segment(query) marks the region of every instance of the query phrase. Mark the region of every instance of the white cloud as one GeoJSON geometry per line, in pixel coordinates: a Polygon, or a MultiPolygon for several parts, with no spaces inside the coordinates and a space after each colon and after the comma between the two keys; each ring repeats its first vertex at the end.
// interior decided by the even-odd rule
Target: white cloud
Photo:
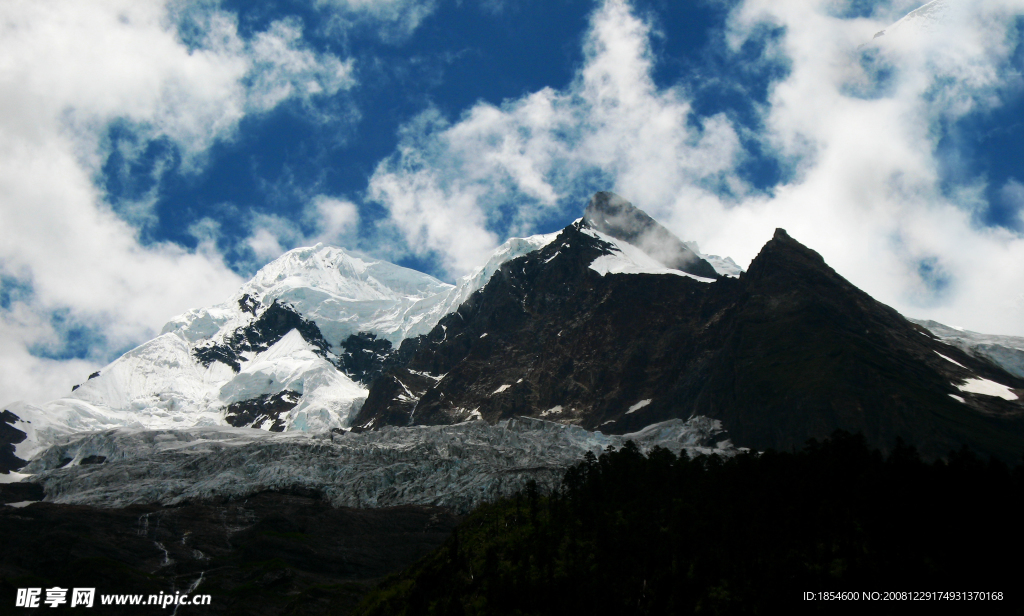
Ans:
{"type": "Polygon", "coordinates": [[[672,203],[717,204],[716,189],[722,182],[743,190],[731,171],[739,152],[739,138],[724,117],[713,117],[691,124],[692,114],[683,90],[658,90],[649,74],[653,61],[648,41],[650,26],[636,17],[622,0],[609,0],[593,14],[585,46],[585,65],[565,92],[547,88],[497,107],[480,102],[451,125],[430,109],[405,128],[399,151],[379,165],[370,183],[370,196],[388,207],[393,221],[415,252],[436,255],[450,274],[457,275],[477,266],[503,235],[527,234],[542,219],[570,200],[579,208],[593,175],[608,176],[615,189],[647,207],[653,215],[669,215],[672,203]]]}
{"type": "Polygon", "coordinates": [[[43,400],[40,396],[49,397],[67,393],[73,385],[83,381],[87,375],[98,368],[95,360],[88,359],[72,360],[58,360],[35,357],[29,351],[29,347],[53,341],[55,336],[52,326],[43,314],[25,302],[13,302],[9,308],[0,313],[0,366],[4,371],[1,391],[5,403],[20,399],[32,399],[43,400]]]}
{"type": "Polygon", "coordinates": [[[253,213],[248,221],[249,235],[241,242],[252,255],[247,268],[254,270],[293,248],[321,243],[332,245],[340,245],[352,248],[360,241],[357,235],[359,216],[358,207],[349,201],[320,194],[309,200],[298,219],[294,220],[278,215],[253,213]]]}
{"type": "Polygon", "coordinates": [[[285,100],[330,95],[354,85],[352,62],[306,48],[294,21],[277,22],[248,41],[239,36],[234,16],[210,4],[165,2],[43,0],[0,2],[0,29],[4,32],[0,55],[0,274],[24,281],[33,291],[0,311],[0,403],[23,397],[39,401],[62,394],[95,368],[105,353],[145,339],[177,312],[220,301],[242,283],[212,247],[217,228],[197,226],[193,232],[206,236],[194,252],[169,243],[140,245],[137,229],[153,217],[146,197],[114,212],[94,182],[111,146],[106,140],[107,128],[115,120],[133,132],[138,145],[160,137],[177,146],[187,166],[201,164],[204,152],[216,141],[231,137],[245,114],[265,112],[285,100]],[[61,344],[46,315],[65,311],[74,320],[101,332],[107,346],[82,361],[57,361],[35,357],[29,350],[41,344],[61,344]],[[175,27],[184,20],[193,26],[186,42],[175,27]]]}
{"type": "Polygon", "coordinates": [[[255,225],[251,234],[245,241],[260,263],[266,263],[278,257],[287,250],[282,244],[282,240],[288,243],[286,237],[293,235],[291,225],[277,217],[261,216],[259,221],[255,225]]]}
{"type": "Polygon", "coordinates": [[[302,47],[302,29],[295,20],[282,20],[273,23],[267,31],[257,34],[250,45],[254,66],[252,84],[249,91],[248,104],[256,110],[270,110],[285,100],[294,97],[305,99],[320,95],[334,95],[340,90],[352,87],[355,82],[353,75],[353,60],[342,61],[332,54],[318,54],[302,47]]]}
{"type": "Polygon", "coordinates": [[[657,88],[651,77],[650,27],[622,0],[607,0],[594,12],[584,46],[585,61],[572,85],[562,91],[545,89],[495,107],[481,102],[450,124],[430,110],[406,128],[398,152],[380,164],[370,183],[370,196],[389,208],[394,225],[420,255],[436,255],[451,275],[469,269],[503,236],[533,232],[536,222],[559,208],[580,210],[596,176],[608,180],[598,188],[615,190],[705,250],[748,262],[779,226],[817,250],[845,277],[906,314],[949,321],[984,331],[1024,334],[1024,306],[1011,289],[1024,288],[1024,239],[1012,230],[979,227],[973,212],[984,206],[985,178],[948,178],[938,150],[942,126],[968,113],[997,107],[1020,86],[1019,68],[1009,64],[1020,37],[1010,16],[1024,12],[1021,0],[973,3],[944,0],[946,21],[906,21],[863,49],[857,48],[915,6],[903,1],[877,3],[874,18],[841,18],[834,0],[745,0],[733,9],[725,39],[737,55],[743,42],[764,32],[765,23],[781,27],[781,36],[765,44],[763,63],[787,63],[789,72],[772,86],[763,114],[762,146],[796,168],[791,178],[767,194],[751,190],[734,171],[745,158],[735,128],[726,116],[695,117],[684,88],[657,88]]]}
{"type": "MultiPolygon", "coordinates": [[[[945,8],[944,20],[907,19],[862,50],[858,46],[889,25],[886,21],[837,18],[831,14],[832,1],[795,3],[748,0],[732,15],[733,42],[738,45],[765,20],[786,27],[778,52],[791,61],[790,74],[773,87],[765,117],[768,130],[764,141],[783,155],[799,159],[799,171],[790,183],[776,188],[774,197],[752,199],[718,215],[720,229],[702,238],[709,246],[743,260],[751,258],[774,226],[786,227],[793,236],[818,250],[836,270],[879,299],[912,316],[925,316],[985,331],[1024,334],[1024,312],[1009,290],[1024,287],[1024,238],[1008,230],[978,227],[972,215],[982,199],[984,178],[969,177],[947,189],[938,151],[942,125],[968,113],[999,106],[1016,73],[1008,64],[1019,37],[1010,14],[1024,12],[1024,2],[968,3],[942,0],[929,8],[945,8]],[[867,96],[863,87],[879,77],[864,69],[860,53],[871,54],[892,73],[885,87],[867,96]]],[[[879,2],[878,13],[890,18],[892,6],[879,2]]]]}
{"type": "Polygon", "coordinates": [[[315,5],[332,12],[336,22],[335,27],[341,30],[348,30],[353,24],[368,25],[376,29],[383,40],[397,42],[409,36],[417,29],[424,19],[436,10],[437,4],[436,0],[316,0],[315,5]]]}
{"type": "Polygon", "coordinates": [[[311,221],[317,230],[317,234],[312,238],[317,242],[321,242],[326,244],[345,245],[355,232],[359,221],[359,214],[357,206],[350,201],[329,197],[325,195],[317,195],[308,206],[306,212],[306,218],[311,221]]]}

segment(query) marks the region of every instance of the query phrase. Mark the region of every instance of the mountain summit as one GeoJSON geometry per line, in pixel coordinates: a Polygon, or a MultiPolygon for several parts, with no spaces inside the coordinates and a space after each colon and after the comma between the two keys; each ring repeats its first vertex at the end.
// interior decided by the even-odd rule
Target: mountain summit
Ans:
{"type": "Polygon", "coordinates": [[[655,220],[620,196],[610,192],[598,192],[591,199],[584,213],[583,222],[591,228],[637,247],[669,268],[708,278],[716,278],[720,275],[710,263],[698,255],[688,246],[655,220]]]}

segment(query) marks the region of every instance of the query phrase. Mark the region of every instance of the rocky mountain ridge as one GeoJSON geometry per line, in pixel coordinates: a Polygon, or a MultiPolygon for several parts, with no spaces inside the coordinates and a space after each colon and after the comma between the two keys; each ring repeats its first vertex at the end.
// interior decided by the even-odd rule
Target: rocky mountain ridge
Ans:
{"type": "Polygon", "coordinates": [[[758,449],[799,447],[809,438],[824,438],[836,429],[865,433],[869,445],[887,452],[899,437],[932,459],[964,445],[1012,461],[1024,450],[1024,381],[983,357],[949,345],[853,286],[825,264],[822,258],[780,229],[739,278],[639,273],[616,275],[603,262],[624,258],[630,249],[592,227],[585,216],[540,250],[506,263],[490,282],[426,336],[408,364],[385,373],[373,386],[354,423],[360,426],[452,424],[479,416],[491,423],[509,417],[533,416],[613,433],[629,432],[656,421],[702,416],[720,420],[735,444],[758,449]]]}

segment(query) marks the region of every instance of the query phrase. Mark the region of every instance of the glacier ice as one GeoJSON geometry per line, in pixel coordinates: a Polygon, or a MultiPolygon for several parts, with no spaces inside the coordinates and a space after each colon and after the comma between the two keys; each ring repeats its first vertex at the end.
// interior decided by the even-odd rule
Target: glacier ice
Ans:
{"type": "Polygon", "coordinates": [[[264,490],[313,490],[335,506],[380,507],[407,504],[434,504],[465,512],[484,501],[516,492],[532,479],[548,490],[558,485],[566,468],[580,461],[587,451],[597,454],[632,439],[643,452],[658,446],[677,452],[734,454],[738,451],[726,441],[710,446],[722,429],[718,421],[696,416],[686,421],[677,419],[655,424],[633,434],[615,436],[537,419],[517,418],[490,425],[481,420],[448,426],[389,427],[367,432],[270,433],[258,430],[223,426],[177,430],[118,429],[68,436],[36,457],[25,470],[36,474],[28,480],[43,485],[49,502],[116,507],[142,503],[173,505],[195,500],[239,499],[264,490]],[[105,463],[83,465],[81,461],[102,456],[105,463]]]}
{"type": "Polygon", "coordinates": [[[1024,378],[1024,338],[1012,336],[983,334],[944,325],[935,321],[914,319],[908,319],[925,328],[932,334],[945,343],[992,362],[999,366],[1014,376],[1024,378]]]}

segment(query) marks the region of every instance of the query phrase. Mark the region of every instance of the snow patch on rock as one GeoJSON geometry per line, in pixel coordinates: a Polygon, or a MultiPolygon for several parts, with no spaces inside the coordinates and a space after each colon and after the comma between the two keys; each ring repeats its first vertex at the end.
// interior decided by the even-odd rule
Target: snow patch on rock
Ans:
{"type": "Polygon", "coordinates": [[[1019,398],[1009,387],[987,379],[979,378],[972,378],[966,380],[963,384],[955,386],[964,392],[996,397],[1011,401],[1019,398]]]}
{"type": "Polygon", "coordinates": [[[942,358],[956,365],[966,369],[967,368],[958,362],[936,351],[934,352],[942,358]]]}
{"type": "Polygon", "coordinates": [[[626,414],[630,414],[640,409],[649,405],[653,401],[650,399],[645,399],[629,407],[626,414]]]}
{"type": "Polygon", "coordinates": [[[582,232],[590,235],[612,246],[612,254],[603,255],[595,259],[590,265],[590,269],[595,271],[602,276],[609,274],[668,274],[691,278],[698,281],[710,283],[715,280],[693,275],[679,270],[668,268],[639,248],[631,244],[590,228],[584,227],[582,232]]]}

